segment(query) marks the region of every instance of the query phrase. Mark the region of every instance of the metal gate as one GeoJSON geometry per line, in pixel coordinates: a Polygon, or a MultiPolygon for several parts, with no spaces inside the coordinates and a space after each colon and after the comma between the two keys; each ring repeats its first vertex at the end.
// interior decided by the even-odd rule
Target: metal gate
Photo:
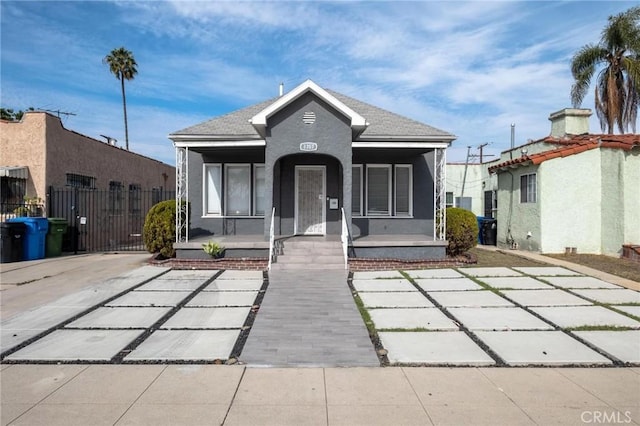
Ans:
{"type": "Polygon", "coordinates": [[[144,223],[146,215],[152,206],[161,201],[175,199],[175,192],[156,189],[150,190],[116,188],[108,190],[104,190],[73,188],[57,189],[50,187],[48,194],[48,217],[65,218],[69,226],[63,238],[63,245],[62,250],[67,252],[132,251],[145,250],[142,236],[144,223]]]}

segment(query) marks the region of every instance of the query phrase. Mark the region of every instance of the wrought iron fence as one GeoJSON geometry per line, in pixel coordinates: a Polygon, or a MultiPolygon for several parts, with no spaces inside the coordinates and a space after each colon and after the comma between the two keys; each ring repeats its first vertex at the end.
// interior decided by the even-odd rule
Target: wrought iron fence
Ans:
{"type": "Polygon", "coordinates": [[[161,201],[175,198],[175,191],[130,189],[128,190],[121,187],[103,190],[73,188],[57,189],[50,187],[48,195],[48,218],[65,218],[69,226],[63,238],[63,251],[71,252],[122,251],[134,251],[145,250],[142,236],[145,217],[151,207],[161,201]]]}

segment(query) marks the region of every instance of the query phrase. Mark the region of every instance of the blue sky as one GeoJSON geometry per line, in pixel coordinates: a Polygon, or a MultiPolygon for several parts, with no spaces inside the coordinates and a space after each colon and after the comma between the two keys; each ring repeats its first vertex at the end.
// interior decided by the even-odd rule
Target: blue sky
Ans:
{"type": "MultiPolygon", "coordinates": [[[[483,2],[300,2],[110,1],[1,1],[1,103],[4,108],[24,109],[31,107],[76,113],[62,118],[66,128],[100,139],[101,134],[112,136],[125,146],[120,84],[101,61],[112,49],[123,46],[135,53],[139,74],[126,85],[131,150],[174,165],[174,150],[167,134],[208,119],[277,96],[280,81],[288,91],[308,78],[323,86],[458,135],[448,154],[449,161],[464,161],[468,147],[488,143],[484,154],[496,154],[510,146],[510,123],[516,123],[516,145],[550,134],[549,113],[571,106],[569,93],[572,81],[569,65],[573,53],[584,44],[597,42],[609,16],[623,11],[638,3],[611,1],[483,2]]],[[[593,109],[592,89],[582,106],[593,109]]],[[[591,132],[601,132],[595,116],[591,120],[591,132]]]]}

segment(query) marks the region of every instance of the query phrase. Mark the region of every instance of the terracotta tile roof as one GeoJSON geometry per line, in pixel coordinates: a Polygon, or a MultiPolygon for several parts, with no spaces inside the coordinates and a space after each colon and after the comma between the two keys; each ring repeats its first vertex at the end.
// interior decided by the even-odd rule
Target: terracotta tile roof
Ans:
{"type": "Polygon", "coordinates": [[[598,148],[618,149],[629,151],[636,147],[640,147],[640,134],[634,134],[614,135],[606,134],[584,134],[561,138],[548,136],[533,143],[542,142],[561,146],[558,148],[530,155],[524,155],[520,157],[500,163],[489,168],[489,173],[494,173],[503,168],[512,166],[533,164],[537,165],[547,160],[558,158],[565,157],[598,148]]]}

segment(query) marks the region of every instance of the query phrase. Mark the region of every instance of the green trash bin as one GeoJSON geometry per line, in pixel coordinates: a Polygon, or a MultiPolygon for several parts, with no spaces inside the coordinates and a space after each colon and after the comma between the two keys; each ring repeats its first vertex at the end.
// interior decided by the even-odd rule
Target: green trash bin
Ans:
{"type": "Polygon", "coordinates": [[[51,257],[60,256],[62,253],[62,247],[63,235],[66,233],[68,224],[65,218],[48,218],[49,226],[46,238],[46,257],[51,257]]]}

